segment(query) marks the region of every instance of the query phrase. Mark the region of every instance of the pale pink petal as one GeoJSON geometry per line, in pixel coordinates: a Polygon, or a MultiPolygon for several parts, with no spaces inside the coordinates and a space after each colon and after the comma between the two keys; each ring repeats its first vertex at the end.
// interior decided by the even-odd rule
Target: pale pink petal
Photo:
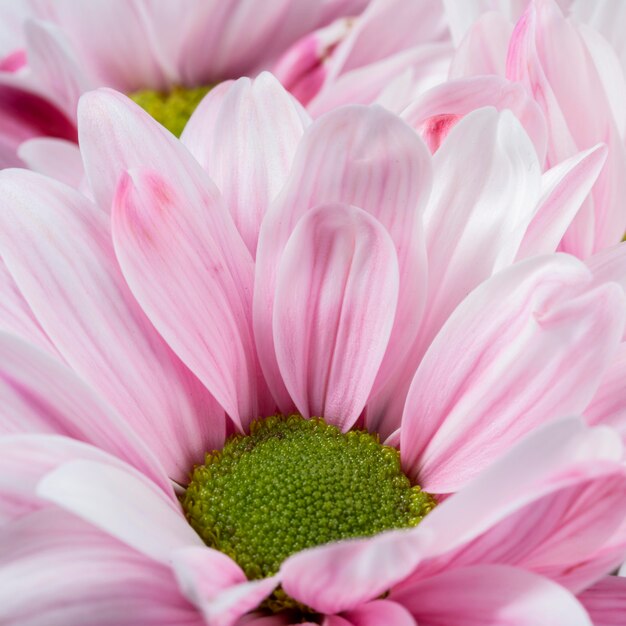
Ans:
{"type": "Polygon", "coordinates": [[[344,616],[355,626],[389,626],[391,623],[394,626],[417,626],[416,622],[408,611],[401,605],[391,601],[385,600],[377,600],[360,606],[347,612],[344,616]]]}
{"type": "Polygon", "coordinates": [[[456,569],[422,581],[398,593],[392,593],[391,598],[405,606],[413,615],[420,626],[503,626],[592,626],[588,616],[583,608],[573,595],[550,580],[524,570],[505,566],[481,565],[474,567],[456,569]]]}
{"type": "MultiPolygon", "coordinates": [[[[224,554],[206,547],[182,548],[173,554],[173,567],[180,587],[185,596],[202,612],[207,623],[213,626],[231,626],[236,622],[240,626],[239,618],[258,607],[277,585],[278,581],[276,577],[272,577],[254,581],[247,581],[245,575],[236,563],[224,554]]],[[[254,620],[246,623],[257,624],[254,620]]]]}
{"type": "Polygon", "coordinates": [[[451,61],[449,74],[449,78],[456,78],[485,75],[505,76],[507,50],[514,25],[506,16],[498,12],[491,11],[484,14],[473,23],[458,46],[451,61]]]}
{"type": "Polygon", "coordinates": [[[320,416],[345,431],[352,427],[363,409],[369,395],[387,346],[395,315],[399,282],[397,258],[392,240],[381,224],[363,210],[346,205],[328,205],[311,210],[300,220],[286,246],[277,272],[273,327],[277,359],[284,382],[300,413],[305,417],[320,416]]]}
{"type": "Polygon", "coordinates": [[[580,594],[579,599],[591,617],[594,626],[622,626],[626,615],[626,578],[614,576],[607,576],[580,594]]]}
{"type": "Polygon", "coordinates": [[[200,626],[204,623],[199,614],[179,591],[170,568],[147,558],[73,516],[57,509],[47,509],[30,515],[5,526],[0,537],[0,600],[3,624],[7,626],[134,626],[141,624],[160,626],[200,626]]]}
{"type": "Polygon", "coordinates": [[[137,168],[122,179],[113,207],[113,234],[117,255],[128,284],[144,310],[166,341],[206,386],[240,428],[245,429],[251,420],[272,412],[274,406],[261,375],[256,355],[251,325],[253,262],[246,250],[240,255],[230,248],[226,230],[220,217],[225,212],[218,196],[203,195],[199,198],[189,198],[174,184],[157,172],[137,168]]]}
{"type": "MultiPolygon", "coordinates": [[[[618,242],[626,228],[626,213],[622,208],[622,200],[626,192],[626,180],[623,175],[626,164],[626,154],[618,126],[593,57],[584,39],[575,25],[566,20],[553,0],[538,0],[531,3],[518,23],[512,37],[507,60],[507,76],[513,80],[518,80],[528,88],[544,111],[548,123],[549,145],[547,164],[551,166],[599,142],[605,142],[609,148],[607,162],[592,190],[592,198],[585,203],[563,239],[562,249],[584,258],[595,251],[618,242]],[[573,66],[577,68],[577,80],[571,80],[570,70],[573,66]]],[[[622,72],[613,75],[613,80],[625,83],[622,72]]]]}
{"type": "Polygon", "coordinates": [[[214,99],[210,93],[211,105],[197,109],[182,135],[181,139],[219,188],[236,225],[252,256],[256,255],[257,241],[261,222],[271,201],[275,198],[287,179],[296,150],[308,121],[302,108],[271,74],[265,72],[253,80],[243,78],[233,83],[226,91],[220,90],[218,112],[212,103],[214,99]]]}
{"type": "Polygon", "coordinates": [[[610,281],[617,282],[626,292],[626,241],[598,252],[587,259],[586,262],[598,283],[610,281]]]}
{"type": "Polygon", "coordinates": [[[67,510],[156,561],[169,563],[173,551],[184,547],[202,545],[202,541],[186,521],[179,503],[166,496],[154,483],[138,472],[129,467],[123,468],[115,464],[86,460],[74,460],[64,464],[46,475],[38,484],[37,491],[39,496],[67,510]]]}
{"type": "Polygon", "coordinates": [[[531,222],[527,229],[517,254],[516,260],[553,252],[557,249],[560,241],[588,195],[606,161],[607,150],[603,143],[568,159],[552,168],[542,176],[542,194],[531,222]]]}
{"type": "Polygon", "coordinates": [[[281,378],[275,356],[272,334],[273,304],[277,270],[285,245],[298,220],[309,210],[318,205],[339,202],[356,206],[370,213],[388,230],[396,247],[400,271],[400,297],[392,336],[380,372],[381,382],[399,365],[400,357],[408,351],[411,339],[416,334],[424,304],[426,284],[426,263],[421,222],[421,213],[429,193],[432,173],[429,152],[413,131],[395,116],[377,107],[370,108],[353,106],[335,111],[318,120],[307,129],[297,153],[292,171],[285,187],[268,212],[262,225],[257,254],[254,302],[254,324],[256,341],[264,372],[281,410],[288,411],[292,405],[281,378]]]}
{"type": "Polygon", "coordinates": [[[74,120],[76,116],[76,109],[80,95],[94,86],[81,67],[77,55],[68,42],[62,30],[48,22],[36,20],[28,20],[23,28],[25,32],[29,67],[36,77],[38,85],[49,97],[70,119],[74,120]]]}
{"type": "Polygon", "coordinates": [[[413,380],[404,411],[401,435],[401,445],[404,467],[429,491],[444,493],[455,491],[527,432],[548,420],[582,412],[593,396],[622,336],[626,311],[623,294],[618,286],[610,283],[595,287],[590,273],[582,263],[570,257],[560,256],[533,259],[516,265],[498,274],[475,290],[454,312],[429,348],[413,380]]]}
{"type": "MultiPolygon", "coordinates": [[[[123,467],[123,463],[101,450],[78,441],[54,435],[28,435],[4,436],[0,438],[0,525],[50,504],[37,495],[36,488],[42,477],[55,468],[71,460],[82,459],[109,463],[123,467]]],[[[175,498],[173,491],[169,486],[170,497],[175,498]]]]}
{"type": "MultiPolygon", "coordinates": [[[[391,81],[404,75],[408,69],[411,73],[411,86],[410,93],[421,93],[444,81],[447,75],[451,51],[449,44],[441,42],[425,44],[408,49],[365,66],[356,68],[329,81],[309,103],[307,109],[312,116],[316,118],[342,105],[351,104],[371,104],[380,100],[384,91],[391,81]]],[[[410,96],[400,101],[387,103],[391,111],[399,112],[409,104],[410,96]]]]}
{"type": "Polygon", "coordinates": [[[533,145],[515,117],[508,111],[498,112],[490,107],[469,114],[455,126],[434,157],[435,174],[433,190],[425,215],[429,268],[429,300],[425,333],[431,338],[462,298],[497,269],[507,266],[513,259],[524,232],[519,230],[529,223],[540,190],[540,168],[533,145]]]}
{"type": "Polygon", "coordinates": [[[61,139],[42,137],[28,140],[21,144],[18,150],[18,155],[31,170],[44,174],[77,189],[81,189],[85,174],[79,148],[75,143],[61,139]]]}
{"type": "Polygon", "coordinates": [[[43,176],[26,171],[8,170],[0,175],[1,196],[0,201],[0,245],[5,263],[41,325],[67,363],[106,399],[128,422],[158,456],[172,478],[184,479],[193,463],[201,459],[204,452],[223,443],[225,426],[223,411],[202,385],[177,358],[154,329],[128,290],[114,256],[108,216],[78,192],[43,176]]]}
{"type": "Polygon", "coordinates": [[[46,352],[56,357],[61,358],[48,337],[35,317],[5,265],[0,257],[0,328],[3,332],[7,332],[22,338],[46,352]]]}
{"type": "Polygon", "coordinates": [[[588,564],[599,556],[606,566],[605,549],[616,544],[615,532],[623,533],[623,522],[626,511],[626,471],[621,462],[623,448],[616,433],[607,427],[587,428],[580,419],[560,420],[531,434],[462,490],[448,498],[431,512],[413,533],[431,532],[432,540],[423,552],[431,551],[432,559],[424,558],[410,578],[398,587],[405,588],[426,577],[443,570],[471,565],[490,564],[514,565],[537,572],[566,585],[575,592],[588,585],[606,570],[596,570],[588,564]],[[583,575],[571,576],[581,566],[588,570],[583,575]]]}
{"type": "Polygon", "coordinates": [[[626,343],[622,343],[602,376],[601,383],[588,406],[584,410],[584,414],[589,424],[604,424],[615,428],[626,441],[626,343]]]}
{"type": "Polygon", "coordinates": [[[63,435],[89,443],[133,465],[169,493],[171,488],[164,470],[153,454],[112,407],[103,401],[78,377],[61,363],[11,335],[0,334],[0,402],[2,409],[0,416],[0,430],[1,434],[10,433],[45,432],[63,435]]]}
{"type": "Polygon", "coordinates": [[[546,148],[546,126],[541,110],[522,86],[508,81],[498,76],[478,76],[448,81],[426,92],[402,112],[402,118],[420,133],[433,153],[438,148],[451,128],[460,118],[476,109],[487,106],[493,106],[499,111],[509,108],[518,119],[533,142],[540,163],[544,161],[546,148]]]}
{"type": "Polygon", "coordinates": [[[428,532],[417,534],[405,531],[391,531],[371,538],[350,540],[313,548],[296,554],[287,559],[280,568],[279,576],[283,589],[294,598],[322,613],[335,613],[356,608],[363,603],[374,599],[407,576],[419,563],[424,553],[425,538],[430,536],[428,532]]]}

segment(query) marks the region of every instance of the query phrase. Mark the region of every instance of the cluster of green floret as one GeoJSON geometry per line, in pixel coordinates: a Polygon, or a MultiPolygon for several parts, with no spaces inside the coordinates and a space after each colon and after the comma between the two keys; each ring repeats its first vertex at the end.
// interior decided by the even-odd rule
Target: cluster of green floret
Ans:
{"type": "Polygon", "coordinates": [[[133,93],[128,96],[156,120],[176,136],[180,136],[187,122],[202,99],[210,90],[212,86],[203,86],[194,88],[176,87],[166,92],[145,89],[133,93]]]}
{"type": "Polygon", "coordinates": [[[222,450],[207,454],[205,464],[196,468],[182,501],[189,522],[208,545],[227,554],[240,565],[250,580],[275,574],[284,560],[300,550],[337,540],[374,535],[386,530],[416,526],[435,505],[433,498],[411,483],[402,472],[398,450],[380,444],[377,436],[357,430],[345,433],[317,418],[306,420],[297,414],[288,417],[274,416],[253,422],[250,435],[235,435],[229,439],[222,450]]]}

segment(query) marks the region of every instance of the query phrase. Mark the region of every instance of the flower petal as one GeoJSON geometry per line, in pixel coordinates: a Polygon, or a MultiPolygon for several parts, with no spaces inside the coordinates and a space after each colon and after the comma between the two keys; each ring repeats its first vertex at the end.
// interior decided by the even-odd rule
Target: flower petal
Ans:
{"type": "Polygon", "coordinates": [[[436,493],[454,492],[528,431],[549,420],[582,412],[593,396],[622,336],[626,311],[623,294],[618,286],[610,283],[595,287],[591,275],[582,263],[570,257],[560,255],[529,260],[501,272],[475,290],[455,311],[428,350],[414,378],[406,403],[401,434],[401,447],[405,469],[426,489],[436,493]]]}
{"type": "Polygon", "coordinates": [[[296,150],[308,121],[308,116],[297,102],[270,73],[265,72],[252,81],[247,78],[240,79],[219,93],[220,106],[218,112],[212,103],[205,107],[200,106],[189,121],[181,139],[219,188],[236,225],[252,256],[255,258],[260,225],[270,203],[275,198],[287,179],[296,150]]]}
{"type": "Polygon", "coordinates": [[[0,602],[5,626],[135,626],[139,624],[201,626],[203,622],[200,616],[178,590],[170,568],[147,558],[73,516],[59,509],[48,509],[31,514],[4,527],[0,539],[0,602]]]}
{"type": "Polygon", "coordinates": [[[350,540],[333,543],[303,551],[288,558],[281,567],[279,575],[283,589],[292,597],[320,612],[330,614],[357,608],[363,603],[374,599],[407,576],[417,565],[423,556],[427,533],[416,534],[405,531],[391,531],[370,538],[350,540]]]}
{"type": "Polygon", "coordinates": [[[555,251],[569,226],[588,195],[606,161],[607,151],[605,144],[599,144],[564,161],[546,172],[542,178],[542,195],[539,200],[535,214],[527,229],[517,254],[517,260],[555,251]]]}
{"type": "Polygon", "coordinates": [[[548,579],[523,570],[505,566],[483,565],[452,570],[422,581],[398,593],[392,593],[391,597],[406,607],[416,619],[420,626],[440,626],[451,624],[458,626],[473,626],[477,624],[484,626],[529,626],[593,626],[584,609],[569,592],[548,579]]]}
{"type": "Polygon", "coordinates": [[[339,202],[356,206],[370,213],[388,230],[396,247],[400,272],[400,295],[392,337],[381,367],[377,387],[389,376],[409,348],[409,343],[416,334],[424,304],[426,284],[426,263],[421,222],[421,212],[429,194],[431,175],[430,155],[414,131],[396,117],[380,108],[352,106],[335,111],[318,120],[308,128],[298,150],[292,171],[285,187],[268,212],[262,224],[257,254],[254,302],[254,325],[256,342],[264,373],[281,410],[290,411],[292,403],[282,381],[276,360],[272,336],[273,305],[277,271],[284,248],[298,220],[310,209],[319,205],[339,202]]]}
{"type": "Polygon", "coordinates": [[[187,523],[178,503],[168,498],[150,481],[130,467],[122,468],[112,464],[86,460],[75,460],[62,465],[45,476],[38,485],[37,492],[39,496],[73,513],[154,560],[169,564],[173,551],[189,546],[203,545],[201,540],[187,523]]]}
{"type": "Polygon", "coordinates": [[[347,432],[355,423],[366,403],[386,349],[394,320],[398,295],[398,266],[393,242],[381,224],[361,209],[344,205],[327,205],[308,212],[299,222],[285,248],[277,273],[273,328],[278,362],[284,382],[300,413],[305,417],[320,416],[347,432]]]}
{"type": "Polygon", "coordinates": [[[539,573],[559,582],[575,592],[588,585],[606,570],[595,570],[588,564],[600,556],[602,567],[617,565],[614,552],[612,565],[606,559],[605,548],[617,545],[615,531],[622,533],[621,558],[624,553],[624,517],[626,513],[626,470],[621,463],[623,447],[616,433],[607,427],[587,428],[581,420],[569,419],[555,422],[535,431],[461,490],[438,505],[416,529],[417,533],[429,531],[433,538],[425,551],[427,555],[402,587],[447,569],[491,563],[513,565],[539,573]],[[582,575],[576,570],[582,566],[586,570],[582,575]]]}
{"type": "Polygon", "coordinates": [[[606,576],[594,585],[580,594],[579,599],[589,614],[593,622],[594,626],[622,626],[624,619],[624,615],[626,615],[626,578],[615,576],[606,576]]]}
{"type": "Polygon", "coordinates": [[[0,246],[5,263],[41,325],[67,363],[108,401],[156,453],[172,478],[184,479],[193,463],[198,461],[206,450],[221,446],[225,431],[223,410],[173,353],[154,329],[132,296],[122,276],[114,256],[108,216],[78,192],[46,177],[26,171],[6,170],[0,174],[0,246]]]}
{"type": "Polygon", "coordinates": [[[131,464],[163,488],[167,494],[171,492],[171,486],[163,468],[149,449],[118,414],[67,368],[61,363],[11,335],[0,333],[0,403],[3,409],[0,419],[0,433],[46,432],[63,435],[89,443],[131,464]]]}
{"type": "Polygon", "coordinates": [[[376,600],[353,609],[345,614],[346,618],[355,626],[387,626],[392,623],[395,626],[417,626],[417,624],[409,612],[401,605],[391,601],[385,600],[376,600]]]}
{"type": "Polygon", "coordinates": [[[28,140],[21,144],[18,151],[19,156],[31,170],[41,173],[82,191],[84,179],[84,170],[80,150],[76,144],[65,140],[47,137],[41,137],[28,140]]]}
{"type": "Polygon", "coordinates": [[[273,407],[258,365],[251,326],[253,263],[246,250],[240,255],[230,248],[221,216],[224,210],[217,196],[204,195],[195,203],[159,173],[141,169],[130,172],[122,180],[114,203],[112,225],[116,252],[128,284],[144,310],[166,341],[214,395],[230,416],[243,430],[252,419],[272,413],[273,407]]]}

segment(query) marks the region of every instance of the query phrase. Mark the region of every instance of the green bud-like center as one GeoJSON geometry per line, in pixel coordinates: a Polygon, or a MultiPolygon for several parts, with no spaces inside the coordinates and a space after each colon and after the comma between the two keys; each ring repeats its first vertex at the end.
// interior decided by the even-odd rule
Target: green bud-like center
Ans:
{"type": "Polygon", "coordinates": [[[380,444],[377,436],[358,430],[346,433],[318,418],[307,420],[297,414],[288,417],[274,416],[253,422],[249,435],[235,435],[228,440],[222,450],[207,454],[205,464],[196,467],[182,501],[187,518],[206,544],[227,554],[240,565],[250,580],[275,575],[284,559],[301,550],[341,539],[370,536],[386,530],[416,526],[435,505],[433,497],[414,486],[402,472],[399,453],[396,449],[380,444]]]}
{"type": "Polygon", "coordinates": [[[194,88],[174,87],[166,93],[152,90],[142,90],[129,94],[129,97],[161,124],[171,131],[175,136],[179,137],[192,114],[204,96],[211,90],[212,86],[202,86],[194,88]]]}

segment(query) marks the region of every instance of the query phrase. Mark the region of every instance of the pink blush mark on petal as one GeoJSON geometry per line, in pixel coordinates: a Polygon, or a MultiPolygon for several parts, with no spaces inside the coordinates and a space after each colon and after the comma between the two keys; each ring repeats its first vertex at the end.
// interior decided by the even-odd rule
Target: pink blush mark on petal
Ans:
{"type": "Polygon", "coordinates": [[[441,144],[445,139],[452,128],[463,116],[456,114],[447,114],[443,113],[431,117],[422,122],[417,129],[433,155],[438,150],[441,144]]]}
{"type": "Polygon", "coordinates": [[[15,72],[26,66],[27,62],[27,55],[25,49],[18,49],[0,59],[0,71],[15,72]]]}

